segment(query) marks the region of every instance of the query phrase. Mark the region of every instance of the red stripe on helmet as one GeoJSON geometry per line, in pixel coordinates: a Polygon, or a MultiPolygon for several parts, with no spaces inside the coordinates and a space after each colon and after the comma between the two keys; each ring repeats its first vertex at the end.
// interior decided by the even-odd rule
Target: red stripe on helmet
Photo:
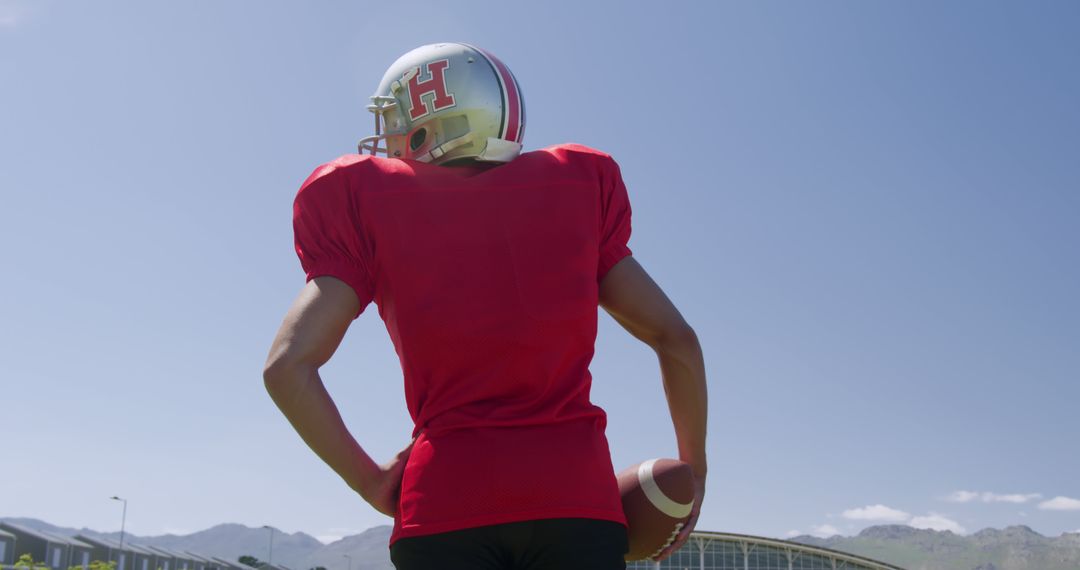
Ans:
{"type": "Polygon", "coordinates": [[[518,87],[515,79],[507,67],[496,57],[485,50],[474,47],[493,63],[500,77],[506,97],[507,107],[507,123],[505,131],[502,137],[506,140],[517,142],[522,134],[521,113],[523,108],[518,87]]]}

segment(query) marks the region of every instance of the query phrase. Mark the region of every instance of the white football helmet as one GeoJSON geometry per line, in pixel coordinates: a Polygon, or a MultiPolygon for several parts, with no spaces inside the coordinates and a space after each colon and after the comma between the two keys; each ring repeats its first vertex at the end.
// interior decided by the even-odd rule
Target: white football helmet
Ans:
{"type": "Polygon", "coordinates": [[[375,114],[375,135],[364,138],[358,143],[358,151],[439,164],[465,159],[495,162],[508,162],[520,154],[525,123],[525,114],[522,94],[511,71],[493,55],[481,49],[463,43],[441,43],[422,46],[403,55],[388,69],[367,108],[375,114]]]}

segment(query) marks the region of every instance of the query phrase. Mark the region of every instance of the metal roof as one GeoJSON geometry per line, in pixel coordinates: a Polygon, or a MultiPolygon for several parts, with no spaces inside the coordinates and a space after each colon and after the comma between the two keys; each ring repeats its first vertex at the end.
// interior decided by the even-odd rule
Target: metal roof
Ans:
{"type": "Polygon", "coordinates": [[[709,539],[769,546],[781,549],[820,555],[840,560],[853,562],[879,570],[906,570],[904,568],[861,556],[827,548],[778,539],[732,533],[727,533],[704,531],[692,531],[691,538],[709,539]]]}
{"type": "Polygon", "coordinates": [[[163,555],[169,557],[176,558],[177,554],[176,553],[161,547],[149,545],[144,548],[155,553],[156,555],[161,556],[163,555]]]}
{"type": "Polygon", "coordinates": [[[94,546],[103,547],[114,550],[121,550],[133,553],[140,553],[147,554],[141,548],[125,541],[121,549],[119,542],[105,537],[98,538],[89,536],[82,534],[78,534],[75,538],[94,546]]]}
{"type": "Polygon", "coordinates": [[[164,547],[156,546],[145,546],[145,548],[154,552],[166,555],[167,556],[184,560],[191,560],[190,555],[185,553],[172,550],[164,547]]]}
{"type": "Polygon", "coordinates": [[[92,546],[75,538],[62,535],[55,533],[44,531],[40,531],[41,533],[55,538],[62,543],[81,548],[92,549],[92,546]]]}
{"type": "Polygon", "coordinates": [[[212,562],[209,558],[203,556],[189,551],[183,551],[192,559],[196,561],[205,563],[212,562]]]}
{"type": "Polygon", "coordinates": [[[180,550],[175,550],[167,548],[161,547],[154,547],[156,549],[172,555],[174,557],[178,559],[193,562],[198,560],[190,553],[186,551],[180,550]]]}
{"type": "Polygon", "coordinates": [[[136,553],[145,555],[158,556],[158,553],[151,550],[146,546],[133,543],[129,543],[125,542],[124,545],[125,549],[130,547],[132,551],[136,553]]]}
{"type": "Polygon", "coordinates": [[[97,546],[109,548],[114,548],[111,544],[102,539],[100,539],[82,534],[78,534],[74,537],[93,546],[97,546]]]}
{"type": "Polygon", "coordinates": [[[214,556],[212,556],[209,558],[219,566],[223,565],[225,568],[234,569],[239,569],[246,568],[246,566],[242,566],[239,562],[232,562],[222,558],[214,556]]]}
{"type": "Polygon", "coordinates": [[[60,539],[56,536],[28,527],[19,524],[7,522],[0,522],[0,527],[6,527],[15,531],[32,537],[52,543],[58,543],[63,544],[67,543],[67,539],[60,539]]]}

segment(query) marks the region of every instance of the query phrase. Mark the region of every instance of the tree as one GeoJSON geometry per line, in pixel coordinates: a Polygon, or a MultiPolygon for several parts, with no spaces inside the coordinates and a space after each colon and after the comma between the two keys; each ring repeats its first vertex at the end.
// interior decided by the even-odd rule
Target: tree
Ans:
{"type": "MultiPolygon", "coordinates": [[[[19,558],[11,567],[12,568],[20,570],[50,570],[43,562],[34,562],[30,554],[22,554],[19,558]]],[[[0,568],[2,568],[1,564],[0,568]]]]}
{"type": "Polygon", "coordinates": [[[253,568],[262,568],[266,563],[259,561],[256,557],[248,555],[243,555],[238,558],[238,562],[239,562],[253,568]]]}
{"type": "Polygon", "coordinates": [[[319,566],[311,568],[308,570],[328,570],[324,567],[322,566],[319,566]]]}
{"type": "MultiPolygon", "coordinates": [[[[116,570],[116,562],[114,561],[105,562],[98,560],[89,562],[88,570],[116,570]]],[[[82,565],[68,567],[68,570],[84,570],[82,565]]]]}

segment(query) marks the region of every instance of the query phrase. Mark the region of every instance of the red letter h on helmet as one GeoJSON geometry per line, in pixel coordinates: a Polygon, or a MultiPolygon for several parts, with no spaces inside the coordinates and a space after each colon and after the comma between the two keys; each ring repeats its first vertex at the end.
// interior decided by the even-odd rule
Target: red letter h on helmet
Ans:
{"type": "Polygon", "coordinates": [[[447,92],[444,71],[449,65],[449,59],[445,59],[429,62],[426,66],[430,78],[424,81],[419,81],[420,67],[413,68],[402,78],[408,80],[411,107],[409,113],[410,118],[414,121],[423,117],[430,113],[453,107],[455,103],[454,95],[447,92]],[[430,108],[422,101],[421,97],[429,93],[434,93],[430,108]]]}

